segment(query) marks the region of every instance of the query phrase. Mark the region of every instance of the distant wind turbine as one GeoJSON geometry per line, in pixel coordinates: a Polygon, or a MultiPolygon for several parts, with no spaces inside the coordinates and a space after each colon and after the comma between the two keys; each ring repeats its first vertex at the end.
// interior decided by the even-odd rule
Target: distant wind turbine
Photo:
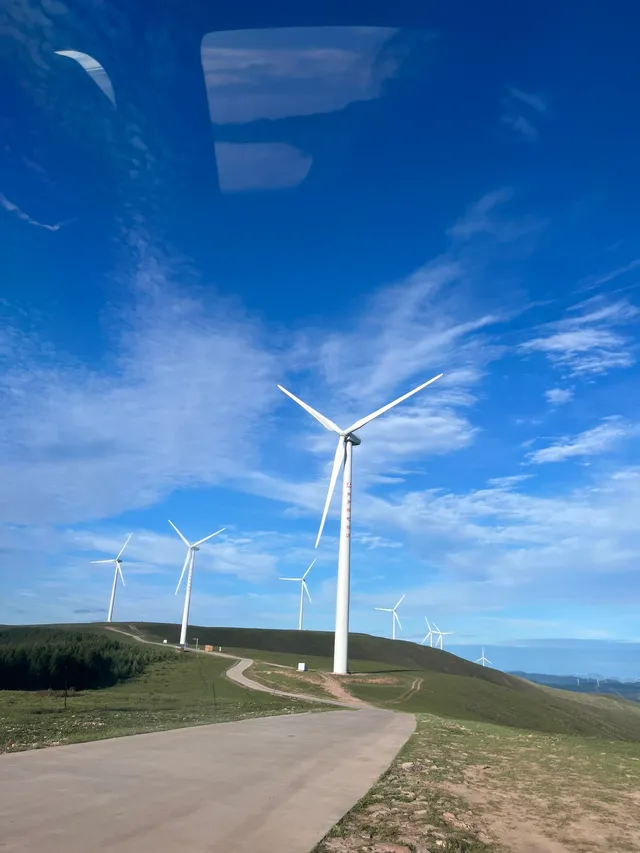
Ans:
{"type": "Polygon", "coordinates": [[[449,635],[453,633],[452,631],[447,632],[442,632],[434,622],[435,633],[438,635],[436,642],[436,648],[443,650],[443,636],[449,635]]]}
{"type": "Polygon", "coordinates": [[[187,553],[179,580],[174,594],[177,595],[188,564],[189,565],[186,588],[180,638],[179,644],[184,647],[186,644],[186,639],[190,605],[195,557],[195,553],[200,550],[201,545],[227,528],[222,528],[215,532],[192,544],[191,545],[170,519],[169,523],[179,536],[187,547],[187,553]]]}
{"type": "Polygon", "coordinates": [[[91,561],[92,564],[102,564],[115,563],[114,573],[111,593],[107,618],[107,623],[112,621],[118,578],[119,575],[123,586],[125,586],[125,584],[121,568],[121,557],[126,547],[132,536],[131,532],[127,538],[118,555],[114,558],[103,560],[91,561]]]}
{"type": "Polygon", "coordinates": [[[343,472],[341,518],[338,562],[333,672],[337,674],[348,674],[348,649],[350,581],[351,508],[352,472],[352,447],[361,444],[360,438],[354,434],[368,423],[439,379],[444,374],[439,374],[421,385],[354,423],[346,429],[342,429],[329,419],[280,385],[277,387],[322,424],[326,429],[335,433],[339,436],[333,463],[328,492],[316,541],[318,547],[341,467],[343,472]]]}
{"type": "Polygon", "coordinates": [[[429,646],[433,648],[433,636],[434,632],[426,616],[425,621],[429,630],[427,635],[424,638],[421,643],[422,646],[429,640],[429,646]]]}
{"type": "Polygon", "coordinates": [[[491,665],[491,662],[485,656],[485,651],[483,646],[482,649],[482,655],[481,657],[474,662],[479,663],[483,666],[486,666],[487,664],[491,665]]]}
{"type": "Polygon", "coordinates": [[[285,581],[301,582],[299,618],[299,631],[303,630],[304,595],[306,595],[310,602],[312,601],[306,582],[306,578],[317,559],[314,559],[301,578],[292,578],[284,577],[278,579],[285,581]]]}
{"type": "Polygon", "coordinates": [[[384,608],[376,607],[375,610],[392,613],[392,639],[395,640],[396,638],[396,622],[402,631],[402,627],[396,611],[399,606],[405,597],[406,593],[401,596],[394,608],[384,608]]]}

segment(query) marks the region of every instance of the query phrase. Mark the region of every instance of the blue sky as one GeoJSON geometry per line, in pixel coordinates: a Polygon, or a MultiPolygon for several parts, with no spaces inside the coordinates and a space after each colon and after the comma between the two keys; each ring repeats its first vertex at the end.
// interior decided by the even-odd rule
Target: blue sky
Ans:
{"type": "MultiPolygon", "coordinates": [[[[277,577],[301,574],[310,562],[334,448],[331,436],[276,389],[278,382],[345,426],[443,370],[443,380],[363,429],[354,457],[352,630],[388,635],[388,619],[374,610],[408,594],[399,611],[405,639],[422,639],[425,615],[452,634],[448,647],[474,658],[483,644],[496,666],[519,668],[518,649],[535,648],[537,670],[634,675],[638,646],[640,469],[638,180],[633,30],[586,13],[579,22],[532,13],[525,32],[513,21],[440,14],[404,30],[402,19],[382,25],[363,8],[362,20],[255,29],[215,31],[182,44],[179,28],[137,51],[165,50],[156,76],[144,76],[130,43],[103,43],[52,19],[39,38],[16,47],[17,76],[9,85],[10,142],[2,155],[1,420],[0,623],[101,620],[107,611],[111,572],[88,562],[115,554],[131,530],[115,619],[179,621],[183,599],[173,595],[184,554],[169,517],[193,540],[227,526],[197,557],[192,623],[295,628],[298,595],[277,577]],[[594,640],[607,659],[592,667],[594,640]]],[[[338,525],[336,500],[309,582],[308,628],[332,629],[338,525]]]]}

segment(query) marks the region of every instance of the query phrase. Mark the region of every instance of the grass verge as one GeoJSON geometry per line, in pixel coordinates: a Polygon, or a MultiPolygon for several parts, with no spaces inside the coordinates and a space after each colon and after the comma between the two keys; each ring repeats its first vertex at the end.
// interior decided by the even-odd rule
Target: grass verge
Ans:
{"type": "Polygon", "coordinates": [[[188,726],[244,719],[275,714],[305,712],[324,709],[308,702],[298,701],[245,689],[228,680],[224,674],[230,665],[229,661],[204,656],[167,651],[164,659],[151,665],[142,676],[103,690],[90,690],[68,694],[66,710],[62,692],[0,691],[0,752],[10,752],[188,726]]]}
{"type": "Polygon", "coordinates": [[[614,851],[640,851],[639,779],[640,743],[537,733],[483,723],[451,720],[419,714],[416,732],[381,779],[317,846],[314,853],[420,853],[431,851],[478,853],[507,850],[517,853],[610,853],[614,851]]]}

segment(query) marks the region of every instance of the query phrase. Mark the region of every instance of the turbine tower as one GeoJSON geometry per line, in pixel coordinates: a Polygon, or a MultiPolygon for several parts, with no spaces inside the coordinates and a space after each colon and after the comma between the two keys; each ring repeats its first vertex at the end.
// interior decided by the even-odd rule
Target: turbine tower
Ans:
{"type": "Polygon", "coordinates": [[[304,597],[305,593],[310,602],[312,601],[306,582],[306,578],[316,561],[315,557],[312,562],[301,578],[279,578],[280,580],[287,581],[292,581],[301,583],[299,618],[299,630],[303,631],[303,625],[304,597]]]}
{"type": "Polygon", "coordinates": [[[433,636],[434,632],[426,616],[425,617],[425,621],[428,628],[428,632],[420,644],[423,645],[429,640],[429,646],[433,648],[433,636]]]}
{"type": "Polygon", "coordinates": [[[396,622],[402,631],[402,627],[399,618],[397,615],[397,609],[403,600],[406,594],[405,592],[401,597],[397,603],[394,608],[382,608],[378,607],[374,608],[375,610],[392,613],[392,639],[395,640],[396,638],[396,622]]]}
{"type": "Polygon", "coordinates": [[[360,438],[354,434],[369,422],[428,386],[444,375],[439,374],[411,391],[356,422],[344,430],[279,384],[278,388],[309,413],[326,428],[339,436],[333,463],[328,492],[316,541],[317,549],[341,467],[343,471],[341,520],[339,546],[336,602],[336,613],[333,673],[338,674],[348,674],[348,643],[349,621],[350,578],[351,522],[352,460],[352,447],[361,444],[360,438]]]}
{"type": "Polygon", "coordinates": [[[225,528],[219,530],[192,544],[189,542],[173,523],[169,520],[170,524],[182,540],[187,547],[187,553],[179,580],[174,594],[177,595],[188,564],[189,568],[188,571],[180,638],[179,644],[186,648],[186,639],[190,605],[193,575],[195,559],[195,553],[200,550],[200,545],[222,532],[225,528]]]}
{"type": "Polygon", "coordinates": [[[453,633],[452,631],[446,632],[442,632],[434,622],[435,633],[438,635],[436,642],[436,648],[443,650],[443,636],[449,635],[453,633]]]}
{"type": "Polygon", "coordinates": [[[131,532],[116,557],[104,560],[91,561],[92,564],[102,564],[115,563],[114,573],[110,599],[107,618],[107,623],[112,621],[118,578],[119,575],[123,586],[125,586],[125,584],[121,568],[121,557],[126,547],[132,536],[131,532]]]}
{"type": "Polygon", "coordinates": [[[483,646],[482,649],[482,654],[481,658],[478,659],[474,662],[481,664],[484,668],[487,664],[491,665],[491,661],[486,658],[485,655],[485,651],[483,646]]]}

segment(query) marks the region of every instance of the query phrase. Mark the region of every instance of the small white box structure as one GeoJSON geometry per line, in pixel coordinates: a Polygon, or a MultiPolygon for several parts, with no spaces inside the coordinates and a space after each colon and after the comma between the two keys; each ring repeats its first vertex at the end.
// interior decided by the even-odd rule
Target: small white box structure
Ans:
{"type": "Polygon", "coordinates": [[[299,662],[298,665],[298,670],[299,672],[303,672],[307,671],[307,667],[306,663],[302,662],[299,662]]]}

